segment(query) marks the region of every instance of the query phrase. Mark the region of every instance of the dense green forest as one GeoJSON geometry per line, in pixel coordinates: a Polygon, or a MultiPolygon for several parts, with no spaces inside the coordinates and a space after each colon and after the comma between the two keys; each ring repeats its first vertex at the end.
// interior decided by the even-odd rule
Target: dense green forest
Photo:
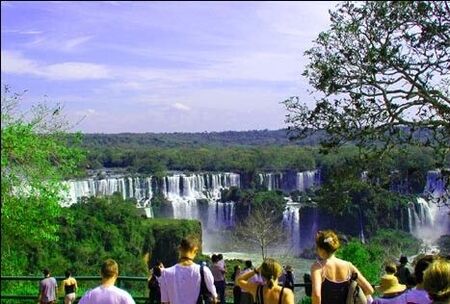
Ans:
{"type": "Polygon", "coordinates": [[[271,145],[282,146],[290,145],[313,146],[318,145],[322,136],[317,134],[306,139],[294,142],[289,140],[289,135],[286,129],[274,130],[269,130],[236,131],[213,132],[193,133],[131,133],[109,134],[85,134],[84,146],[88,148],[101,146],[105,147],[128,148],[153,148],[157,147],[164,148],[193,147],[222,147],[239,146],[243,147],[258,146],[267,146],[271,145]]]}

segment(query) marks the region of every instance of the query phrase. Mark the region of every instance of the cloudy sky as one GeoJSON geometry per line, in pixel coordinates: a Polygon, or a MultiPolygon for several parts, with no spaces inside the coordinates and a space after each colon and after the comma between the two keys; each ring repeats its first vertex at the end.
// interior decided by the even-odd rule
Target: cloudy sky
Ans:
{"type": "Polygon", "coordinates": [[[14,92],[28,90],[24,98],[24,105],[42,101],[63,103],[66,115],[74,122],[84,118],[74,129],[89,133],[149,132],[194,132],[236,130],[275,129],[283,128],[286,111],[280,102],[291,96],[301,96],[304,101],[313,102],[307,91],[310,87],[301,73],[307,61],[302,52],[313,46],[312,41],[329,26],[329,9],[335,8],[336,2],[124,2],[116,1],[94,2],[15,2],[1,1],[1,82],[10,86],[14,92]]]}

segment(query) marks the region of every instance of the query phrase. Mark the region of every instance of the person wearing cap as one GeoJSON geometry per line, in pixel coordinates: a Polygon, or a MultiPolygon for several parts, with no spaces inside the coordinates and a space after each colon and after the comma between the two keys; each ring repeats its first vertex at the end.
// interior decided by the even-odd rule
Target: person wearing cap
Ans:
{"type": "Polygon", "coordinates": [[[376,290],[383,294],[381,297],[375,298],[372,304],[403,304],[407,303],[405,290],[408,288],[404,284],[400,284],[396,276],[391,274],[387,274],[382,276],[381,280],[380,285],[376,290]]]}

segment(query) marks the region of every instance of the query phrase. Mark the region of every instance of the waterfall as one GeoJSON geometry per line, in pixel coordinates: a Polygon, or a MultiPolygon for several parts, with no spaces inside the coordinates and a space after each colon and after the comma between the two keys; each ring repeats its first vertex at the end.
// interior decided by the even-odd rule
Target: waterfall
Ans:
{"type": "Polygon", "coordinates": [[[277,190],[293,191],[296,190],[303,192],[306,190],[320,185],[320,170],[313,170],[311,171],[306,171],[294,173],[293,177],[294,181],[291,182],[291,174],[275,173],[262,173],[258,174],[258,181],[260,185],[266,188],[270,191],[277,190]]]}
{"type": "Polygon", "coordinates": [[[450,233],[450,224],[447,207],[443,207],[439,208],[435,203],[428,201],[420,197],[414,202],[410,202],[408,205],[408,226],[411,233],[416,237],[423,240],[425,243],[432,244],[442,235],[450,233]]]}
{"type": "Polygon", "coordinates": [[[320,180],[319,171],[317,170],[313,170],[315,171],[310,171],[298,172],[297,175],[297,187],[296,189],[303,192],[304,191],[315,186],[319,186],[320,180]]]}
{"type": "Polygon", "coordinates": [[[85,197],[100,197],[109,196],[115,193],[120,193],[123,199],[132,198],[136,198],[138,204],[137,207],[147,207],[153,195],[153,192],[151,186],[151,181],[152,177],[141,178],[139,177],[112,177],[110,178],[95,180],[91,178],[84,180],[70,180],[63,183],[68,189],[65,199],[61,202],[62,206],[67,207],[75,203],[77,203],[78,199],[85,197]]]}
{"type": "Polygon", "coordinates": [[[283,213],[283,227],[288,235],[289,236],[290,246],[293,250],[295,254],[299,254],[301,249],[300,242],[300,208],[299,204],[292,203],[288,203],[283,213]]]}

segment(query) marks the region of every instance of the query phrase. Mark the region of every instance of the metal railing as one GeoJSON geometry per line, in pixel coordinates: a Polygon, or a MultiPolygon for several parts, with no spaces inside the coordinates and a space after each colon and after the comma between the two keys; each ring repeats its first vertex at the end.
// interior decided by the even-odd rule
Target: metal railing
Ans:
{"type": "MultiPolygon", "coordinates": [[[[3,289],[0,297],[0,301],[4,303],[4,300],[21,301],[25,300],[30,302],[32,301],[36,302],[38,298],[38,290],[36,290],[36,293],[31,295],[25,295],[3,294],[3,289]]],[[[23,281],[27,282],[34,281],[40,281],[44,278],[41,276],[1,276],[0,278],[3,286],[3,282],[14,281],[23,281]]],[[[119,276],[116,282],[116,286],[123,288],[124,282],[147,282],[148,278],[144,277],[119,276]]],[[[76,276],[76,280],[80,282],[83,281],[95,281],[100,282],[102,277],[98,276],[76,276]]],[[[136,303],[144,303],[148,300],[148,296],[140,296],[132,295],[132,296],[136,303]]],[[[295,283],[294,286],[297,287],[304,287],[307,289],[311,287],[311,283],[295,283]]],[[[56,276],[54,277],[58,281],[64,280],[66,277],[56,276]]],[[[234,282],[228,282],[225,284],[229,287],[234,286],[234,282]]],[[[62,297],[58,299],[57,303],[63,303],[63,299],[62,297]]],[[[81,297],[79,295],[74,303],[78,303],[78,302],[81,297]]],[[[227,304],[232,304],[232,302],[227,302],[227,304]]],[[[145,290],[148,292],[148,289],[145,290]]]]}

